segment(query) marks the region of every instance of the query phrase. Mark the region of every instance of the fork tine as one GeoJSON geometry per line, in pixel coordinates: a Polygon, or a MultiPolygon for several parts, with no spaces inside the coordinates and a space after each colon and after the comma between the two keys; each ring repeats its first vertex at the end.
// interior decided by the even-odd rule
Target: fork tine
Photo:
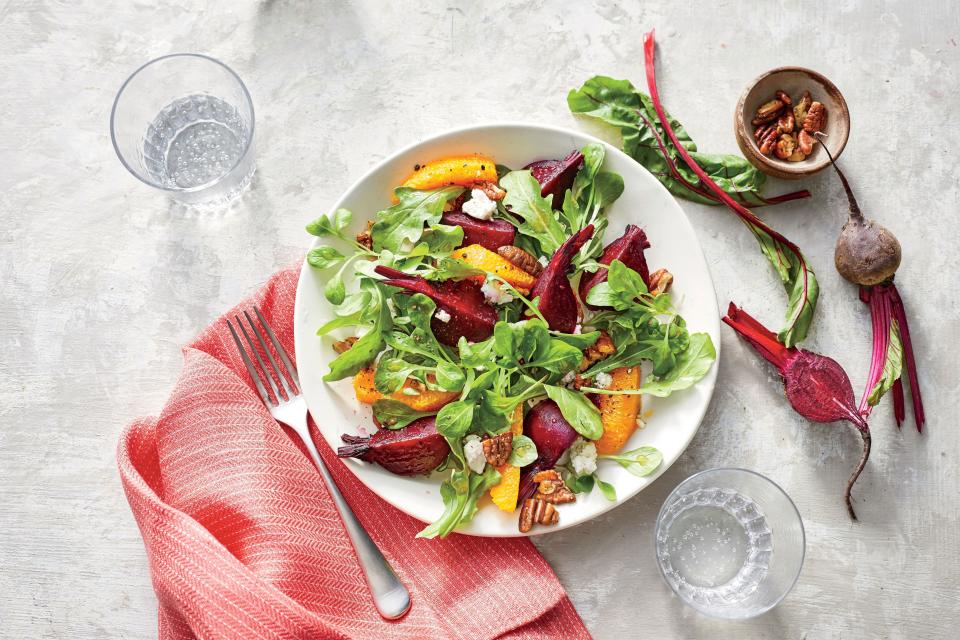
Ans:
{"type": "Polygon", "coordinates": [[[298,390],[302,389],[296,369],[293,365],[287,353],[269,325],[261,313],[258,307],[254,306],[254,310],[283,363],[290,375],[298,390]]]}
{"type": "Polygon", "coordinates": [[[287,399],[293,398],[293,394],[282,371],[278,366],[260,331],[252,320],[248,312],[244,310],[244,315],[251,330],[256,337],[267,357],[284,390],[287,399]]]}
{"type": "Polygon", "coordinates": [[[263,385],[259,374],[246,352],[241,342],[237,333],[229,319],[226,321],[236,345],[240,353],[248,372],[255,384],[256,388],[265,404],[269,406],[273,404],[268,393],[263,385]]]}
{"type": "Polygon", "coordinates": [[[287,398],[283,398],[269,370],[260,355],[255,344],[244,326],[240,317],[235,315],[235,322],[237,323],[253,354],[260,366],[259,370],[267,381],[276,399],[278,404],[282,401],[289,398],[289,393],[287,398]]]}

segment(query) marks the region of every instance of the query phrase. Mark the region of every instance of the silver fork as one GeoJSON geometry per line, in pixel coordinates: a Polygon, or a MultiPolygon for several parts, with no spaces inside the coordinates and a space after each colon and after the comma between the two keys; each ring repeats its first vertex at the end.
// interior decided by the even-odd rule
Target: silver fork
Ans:
{"type": "Polygon", "coordinates": [[[395,619],[404,615],[411,606],[409,591],[398,578],[393,569],[351,510],[318,453],[310,435],[307,423],[307,405],[302,395],[298,375],[287,354],[258,308],[254,306],[254,311],[293,383],[290,385],[267,345],[262,333],[245,310],[243,314],[250,329],[269,361],[270,369],[264,362],[255,344],[239,316],[234,318],[260,368],[255,367],[229,318],[227,323],[249,373],[260,395],[272,416],[280,423],[292,429],[302,440],[322,477],[338,511],[358,558],[376,607],[385,619],[395,619]],[[261,376],[267,381],[273,393],[272,398],[264,386],[261,376]],[[270,372],[281,382],[282,394],[270,372]]]}

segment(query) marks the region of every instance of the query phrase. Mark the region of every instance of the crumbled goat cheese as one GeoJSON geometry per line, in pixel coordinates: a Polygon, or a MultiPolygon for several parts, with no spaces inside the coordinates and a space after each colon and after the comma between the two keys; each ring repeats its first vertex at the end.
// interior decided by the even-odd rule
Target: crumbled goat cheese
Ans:
{"type": "Polygon", "coordinates": [[[446,311],[442,309],[440,309],[435,312],[434,317],[439,321],[444,323],[448,323],[451,319],[451,315],[446,311]]]}
{"type": "Polygon", "coordinates": [[[576,373],[574,371],[570,371],[560,380],[560,384],[565,386],[570,384],[574,381],[576,377],[576,373]]]}
{"type": "Polygon", "coordinates": [[[487,282],[481,287],[481,291],[488,302],[495,305],[501,305],[506,304],[514,300],[513,296],[503,291],[491,282],[487,282]]]}
{"type": "Polygon", "coordinates": [[[597,451],[594,443],[581,438],[575,441],[569,449],[569,456],[570,464],[574,472],[578,476],[590,475],[597,470],[597,451]]]}
{"type": "Polygon", "coordinates": [[[486,460],[484,455],[482,442],[479,436],[472,434],[464,438],[463,447],[464,453],[468,467],[474,472],[478,474],[483,473],[486,464],[486,460]]]}
{"type": "Polygon", "coordinates": [[[548,264],[548,260],[546,256],[541,256],[538,258],[538,262],[545,268],[548,264]]]}
{"type": "Polygon", "coordinates": [[[607,389],[611,385],[613,381],[612,376],[608,373],[602,372],[597,374],[594,379],[594,387],[601,389],[607,389]]]}
{"type": "Polygon", "coordinates": [[[462,211],[474,218],[487,221],[491,220],[497,208],[496,202],[490,199],[482,189],[473,189],[471,192],[471,199],[465,202],[462,206],[462,211]]]}

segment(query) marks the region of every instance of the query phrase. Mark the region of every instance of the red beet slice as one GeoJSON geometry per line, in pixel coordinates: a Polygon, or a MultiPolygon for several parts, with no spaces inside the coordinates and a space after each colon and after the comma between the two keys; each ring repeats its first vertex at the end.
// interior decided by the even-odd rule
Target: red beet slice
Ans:
{"type": "Polygon", "coordinates": [[[463,241],[460,246],[468,246],[474,244],[478,244],[492,251],[496,252],[499,247],[512,245],[516,235],[516,230],[512,224],[503,220],[480,220],[458,211],[452,211],[443,214],[441,220],[442,224],[462,227],[464,234],[463,241]]]}
{"type": "Polygon", "coordinates": [[[532,175],[541,185],[541,197],[552,196],[552,208],[561,210],[566,191],[571,188],[576,174],[583,162],[583,155],[578,151],[574,151],[562,160],[543,160],[530,163],[524,168],[530,170],[532,175]]]}
{"type": "Polygon", "coordinates": [[[537,447],[538,457],[531,465],[525,467],[520,480],[518,500],[522,500],[531,496],[536,490],[531,478],[539,471],[553,469],[561,455],[570,447],[577,438],[577,433],[563,417],[557,404],[550,399],[536,404],[528,413],[524,422],[524,434],[531,438],[537,447]]]}
{"type": "MultiPolygon", "coordinates": [[[[632,224],[627,226],[623,235],[605,248],[599,263],[609,265],[615,260],[620,260],[628,267],[639,273],[645,284],[649,287],[649,271],[643,251],[651,246],[643,230],[632,224]]],[[[587,294],[596,285],[607,280],[609,270],[601,268],[594,273],[582,275],[579,287],[579,298],[586,303],[587,294]]],[[[592,309],[598,308],[592,305],[586,305],[592,309]]]]}
{"type": "Polygon", "coordinates": [[[577,252],[592,236],[594,229],[593,224],[588,226],[567,240],[556,252],[532,288],[530,298],[540,298],[538,308],[551,329],[566,333],[573,333],[579,314],[578,304],[567,275],[570,269],[572,259],[577,252]]]}
{"type": "Polygon", "coordinates": [[[439,342],[450,346],[456,346],[461,336],[472,342],[479,342],[492,335],[498,316],[496,310],[486,302],[478,284],[471,281],[446,281],[438,287],[419,276],[408,275],[398,270],[382,266],[377,266],[375,272],[390,279],[383,281],[387,285],[403,288],[409,291],[426,295],[436,303],[438,310],[442,310],[450,315],[450,320],[444,323],[434,317],[430,326],[439,342]]]}
{"type": "Polygon", "coordinates": [[[341,436],[346,445],[338,449],[337,454],[340,458],[351,457],[378,464],[392,473],[405,476],[429,474],[445,460],[450,450],[446,439],[436,431],[435,417],[431,416],[418,419],[405,428],[394,430],[380,429],[373,436],[362,437],[345,434],[341,436]]]}

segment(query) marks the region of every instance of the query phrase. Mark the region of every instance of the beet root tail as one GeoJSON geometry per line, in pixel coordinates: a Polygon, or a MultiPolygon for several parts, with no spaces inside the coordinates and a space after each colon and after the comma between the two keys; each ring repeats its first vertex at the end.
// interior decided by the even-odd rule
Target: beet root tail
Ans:
{"type": "Polygon", "coordinates": [[[851,497],[852,489],[864,469],[869,457],[871,448],[871,436],[869,431],[858,429],[863,441],[863,451],[857,466],[851,475],[847,483],[844,494],[845,503],[849,514],[852,520],[857,521],[858,519],[854,510],[851,497]]]}

